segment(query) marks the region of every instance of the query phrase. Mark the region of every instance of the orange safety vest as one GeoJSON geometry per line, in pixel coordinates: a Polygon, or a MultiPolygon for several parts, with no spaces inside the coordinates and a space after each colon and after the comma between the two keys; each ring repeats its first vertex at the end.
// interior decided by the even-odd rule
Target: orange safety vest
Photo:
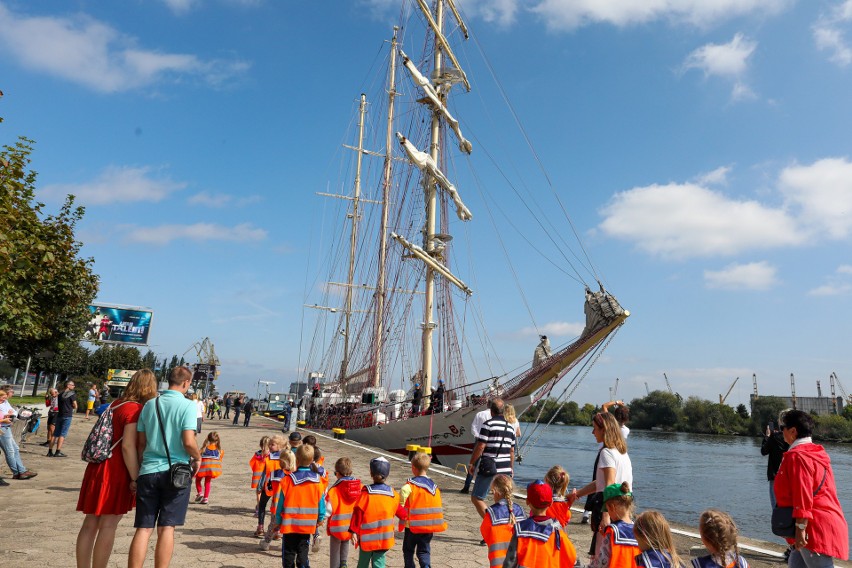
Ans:
{"type": "Polygon", "coordinates": [[[289,533],[302,534],[314,534],[318,521],[321,500],[323,494],[319,475],[309,470],[298,470],[285,476],[281,482],[280,489],[280,496],[283,500],[282,506],[280,532],[285,534],[289,533]]]}
{"type": "Polygon", "coordinates": [[[257,489],[262,479],[266,461],[266,456],[261,451],[257,451],[252,457],[249,462],[252,473],[251,486],[252,489],[257,489]]]}
{"type": "Polygon", "coordinates": [[[564,497],[553,496],[553,501],[546,511],[546,515],[551,518],[556,519],[564,529],[568,525],[571,518],[571,514],[569,506],[564,497]]]}
{"type": "Polygon", "coordinates": [[[444,521],[442,505],[441,493],[434,481],[424,476],[411,477],[407,482],[412,488],[405,505],[408,512],[408,526],[412,533],[431,533],[442,532],[446,530],[448,524],[444,521]]]}
{"type": "Polygon", "coordinates": [[[349,529],[356,501],[347,501],[342,498],[340,493],[342,489],[339,484],[342,482],[360,482],[351,477],[342,477],[328,490],[326,498],[331,508],[332,513],[327,522],[327,535],[343,541],[347,541],[351,538],[352,534],[349,529]]]}
{"type": "Polygon", "coordinates": [[[386,484],[374,484],[364,487],[355,508],[360,509],[361,513],[361,523],[357,530],[362,551],[390,550],[394,545],[394,521],[399,502],[398,492],[386,484]]]}
{"type": "MultiPolygon", "coordinates": [[[[488,547],[489,565],[494,568],[502,567],[504,560],[513,532],[514,526],[510,522],[508,503],[504,499],[486,509],[486,514],[481,522],[480,532],[488,547]]],[[[522,507],[516,503],[512,503],[516,523],[527,517],[522,507]]]]}
{"type": "Polygon", "coordinates": [[[604,538],[608,539],[611,547],[610,562],[609,566],[612,568],[637,568],[636,557],[641,551],[635,538],[633,528],[633,524],[620,521],[615,521],[608,525],[604,533],[604,538]]]}
{"type": "Polygon", "coordinates": [[[213,479],[219,477],[222,472],[221,464],[224,452],[218,449],[216,445],[213,444],[206,447],[202,453],[202,458],[200,466],[196,474],[197,477],[203,478],[207,477],[213,479]]]}
{"type": "Polygon", "coordinates": [[[576,559],[576,551],[573,545],[556,520],[549,518],[542,522],[538,522],[531,518],[527,518],[515,524],[515,534],[517,538],[517,558],[519,567],[538,568],[558,568],[566,566],[574,566],[576,559]]]}

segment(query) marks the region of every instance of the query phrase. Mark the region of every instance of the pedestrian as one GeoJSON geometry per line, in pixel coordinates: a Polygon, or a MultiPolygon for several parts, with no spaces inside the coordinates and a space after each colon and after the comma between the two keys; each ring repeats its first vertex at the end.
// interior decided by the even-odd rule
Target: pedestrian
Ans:
{"type": "Polygon", "coordinates": [[[252,473],[251,482],[251,489],[255,491],[256,498],[255,517],[258,517],[260,497],[263,491],[262,482],[263,475],[265,468],[266,460],[269,455],[269,445],[271,438],[268,436],[264,436],[260,439],[259,446],[259,450],[255,452],[248,462],[252,473]]]}
{"type": "Polygon", "coordinates": [[[320,515],[324,515],[324,504],[321,479],[319,474],[311,470],[310,466],[314,458],[313,446],[304,445],[296,451],[297,470],[283,477],[278,494],[275,522],[283,536],[282,553],[282,568],[308,568],[310,539],[315,530],[317,521],[320,515]]]}
{"type": "Polygon", "coordinates": [[[292,401],[288,399],[283,406],[282,413],[284,421],[283,432],[289,431],[290,427],[292,408],[292,401]]]}
{"type": "Polygon", "coordinates": [[[557,520],[562,528],[566,530],[571,517],[571,513],[570,508],[576,498],[574,493],[566,497],[567,488],[571,478],[562,466],[556,465],[550,468],[545,476],[544,481],[550,485],[553,495],[553,500],[552,504],[547,511],[548,516],[557,520]]]}
{"type": "Polygon", "coordinates": [[[490,403],[490,410],[491,418],[483,424],[476,439],[476,444],[472,453],[468,470],[469,475],[474,473],[475,464],[479,461],[476,480],[474,484],[471,499],[480,517],[484,517],[487,506],[486,500],[492,480],[496,474],[503,474],[513,476],[513,471],[516,439],[513,427],[507,423],[503,416],[504,403],[502,399],[496,398],[490,403]]]}
{"type": "MultiPolygon", "coordinates": [[[[784,436],[780,428],[770,421],[767,425],[765,430],[761,447],[761,455],[768,456],[767,467],[767,477],[769,486],[769,490],[771,509],[775,509],[776,501],[774,489],[774,480],[782,461],[784,454],[789,448],[789,444],[785,441],[784,436]]],[[[778,425],[783,424],[784,418],[788,410],[783,410],[778,417],[778,425]]]]}
{"type": "Polygon", "coordinates": [[[525,510],[518,504],[513,502],[514,485],[511,477],[501,474],[497,474],[492,483],[493,505],[489,506],[480,526],[480,532],[483,538],[483,542],[488,546],[488,553],[489,565],[496,567],[502,565],[517,522],[526,518],[525,510]]]}
{"type": "Polygon", "coordinates": [[[541,481],[535,481],[528,485],[526,502],[530,508],[530,516],[517,522],[503,563],[503,568],[517,568],[521,567],[552,568],[573,567],[576,561],[576,549],[556,520],[547,517],[546,511],[552,502],[552,493],[549,485],[541,481]]]}
{"type": "Polygon", "coordinates": [[[104,384],[100,392],[100,397],[99,399],[101,404],[105,404],[109,402],[110,397],[110,393],[109,388],[106,384],[104,384]]]}
{"type": "Polygon", "coordinates": [[[629,408],[621,399],[616,401],[608,401],[602,405],[602,412],[607,412],[613,415],[616,419],[620,427],[621,432],[624,439],[627,440],[630,430],[626,425],[629,420],[629,408]]]}
{"type": "Polygon", "coordinates": [[[224,419],[229,419],[233,401],[231,394],[226,394],[224,401],[225,406],[225,410],[224,419]]]}
{"type": "Polygon", "coordinates": [[[427,476],[431,460],[430,456],[422,452],[417,452],[411,460],[411,469],[414,476],[403,485],[400,491],[400,504],[406,511],[406,515],[403,545],[404,568],[415,568],[414,557],[416,553],[420,568],[429,568],[431,564],[431,542],[434,534],[446,531],[447,525],[444,520],[441,493],[435,482],[427,476]]]}
{"type": "Polygon", "coordinates": [[[244,421],[243,426],[248,428],[250,421],[254,408],[254,399],[249,399],[245,404],[242,409],[244,416],[244,421]]]}
{"type": "Polygon", "coordinates": [[[634,522],[634,534],[639,548],[642,552],[636,558],[636,565],[641,568],[682,568],[683,564],[677,552],[669,525],[662,514],[654,510],[649,510],[638,515],[634,522]]]}
{"type": "Polygon", "coordinates": [[[710,509],[702,513],[699,520],[699,531],[702,543],[710,554],[692,560],[692,568],[748,568],[748,562],[738,552],[737,537],[738,533],[736,525],[730,515],[722,511],[710,509]]]}
{"type": "MultiPolygon", "coordinates": [[[[485,422],[491,418],[491,413],[490,408],[486,408],[475,415],[471,425],[471,432],[475,441],[479,435],[480,429],[485,422]]],[[[470,487],[478,466],[478,461],[474,466],[473,471],[468,470],[463,486],[459,493],[465,494],[469,494],[470,490],[470,487]]]]}
{"type": "Polygon", "coordinates": [[[209,498],[212,484],[212,480],[220,476],[222,472],[222,464],[224,453],[218,433],[213,431],[208,434],[200,451],[201,455],[201,464],[196,475],[196,488],[197,492],[195,502],[205,505],[209,503],[209,498]],[[204,487],[202,491],[202,479],[204,487]]]}
{"type": "Polygon", "coordinates": [[[46,447],[50,447],[54,434],[58,417],[58,402],[59,392],[56,388],[51,388],[46,395],[45,401],[45,405],[47,408],[47,423],[46,432],[47,438],[45,442],[39,445],[46,447]]]}
{"type": "Polygon", "coordinates": [[[98,396],[98,391],[94,383],[90,383],[88,393],[86,407],[85,419],[89,420],[98,396]]]}
{"type": "Polygon", "coordinates": [[[394,532],[395,517],[404,518],[405,514],[399,503],[399,497],[396,491],[386,483],[390,473],[390,464],[383,456],[370,460],[370,474],[374,483],[364,487],[354,508],[350,526],[352,534],[352,543],[361,548],[358,563],[358,568],[385,568],[385,554],[395,545],[394,532]]]}
{"type": "Polygon", "coordinates": [[[196,409],[196,418],[197,422],[196,433],[200,435],[202,428],[202,424],[204,419],[205,409],[204,401],[200,399],[197,393],[193,393],[190,398],[193,402],[196,409]]]}
{"type": "Polygon", "coordinates": [[[192,372],[185,367],[175,367],[170,374],[168,390],[146,404],[137,423],[138,446],[144,448],[138,479],[130,488],[136,490],[137,496],[136,516],[134,525],[136,529],[129,550],[128,568],[143,568],[152,531],[157,527],[157,540],[155,554],[157,568],[168,568],[173,552],[175,527],[184,525],[191,492],[190,484],[182,488],[175,488],[171,482],[170,463],[190,463],[193,473],[197,472],[201,459],[196,440],[196,406],[184,397],[191,384],[192,372]]]}
{"type": "Polygon", "coordinates": [[[239,421],[240,414],[244,400],[243,396],[241,395],[235,399],[233,403],[234,415],[233,421],[233,425],[238,425],[239,421]]]}
{"type": "Polygon", "coordinates": [[[352,534],[349,529],[351,517],[356,503],[361,493],[361,481],[352,476],[352,466],[350,458],[342,457],[337,460],[334,469],[336,480],[327,491],[325,499],[325,522],[329,539],[330,568],[346,568],[348,564],[348,558],[351,538],[352,534]]]}
{"type": "Polygon", "coordinates": [[[61,450],[71,425],[73,416],[77,409],[77,396],[75,390],[75,384],[71,379],[65,383],[65,390],[58,396],[58,408],[57,423],[53,438],[49,447],[47,457],[68,457],[61,450]]]}
{"type": "Polygon", "coordinates": [[[88,463],[81,484],[77,507],[85,516],[77,537],[76,548],[77,568],[102,567],[108,566],[117,527],[124,515],[135,507],[135,494],[131,489],[132,481],[138,479],[140,467],[137,450],[137,423],[145,403],[157,396],[157,381],[153,372],[148,369],[143,369],[134,373],[119,399],[112,403],[112,444],[114,448],[109,457],[100,463],[88,463]]]}
{"type": "Polygon", "coordinates": [[[276,435],[270,437],[263,437],[267,439],[265,454],[261,446],[261,455],[253,458],[260,469],[258,483],[259,489],[256,509],[258,522],[254,535],[261,538],[264,534],[264,525],[267,509],[270,501],[277,492],[285,472],[280,463],[280,457],[286,443],[282,436],[276,435]]]}
{"type": "Polygon", "coordinates": [[[439,379],[437,388],[434,392],[432,396],[432,403],[433,411],[437,413],[442,413],[444,410],[444,404],[445,390],[444,383],[443,379],[439,379]]]}
{"type": "Polygon", "coordinates": [[[606,508],[610,523],[602,527],[602,544],[598,553],[590,564],[588,568],[635,568],[635,558],[640,552],[633,530],[632,516],[633,508],[633,495],[627,482],[608,485],[604,490],[604,504],[606,508]]]}
{"type": "Polygon", "coordinates": [[[0,448],[2,448],[6,462],[13,474],[13,479],[18,480],[27,480],[34,477],[38,474],[28,470],[21,461],[19,448],[14,438],[11,427],[13,422],[17,416],[17,412],[8,401],[14,392],[14,387],[11,385],[3,385],[0,389],[0,448]]]}
{"type": "Polygon", "coordinates": [[[412,416],[418,416],[420,413],[422,402],[422,398],[423,396],[421,387],[419,383],[415,383],[412,398],[412,416]]]}

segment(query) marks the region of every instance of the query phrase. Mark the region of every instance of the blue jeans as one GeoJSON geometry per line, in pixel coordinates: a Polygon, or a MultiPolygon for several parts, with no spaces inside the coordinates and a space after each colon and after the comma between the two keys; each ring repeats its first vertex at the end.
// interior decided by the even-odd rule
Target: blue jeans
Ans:
{"type": "Polygon", "coordinates": [[[420,566],[420,568],[431,568],[431,562],[430,549],[433,533],[413,533],[409,528],[405,528],[403,546],[404,568],[416,568],[414,560],[415,552],[420,566]]]}
{"type": "Polygon", "coordinates": [[[769,491],[771,507],[773,510],[776,506],[776,499],[774,491],[774,480],[769,480],[768,485],[769,483],[769,491]]]}
{"type": "Polygon", "coordinates": [[[829,556],[818,554],[804,548],[791,551],[788,563],[788,568],[832,568],[834,565],[834,559],[829,556]]]}
{"type": "Polygon", "coordinates": [[[14,439],[11,427],[2,427],[0,430],[0,448],[2,448],[7,464],[15,475],[26,472],[27,468],[21,463],[19,448],[14,439]]]}

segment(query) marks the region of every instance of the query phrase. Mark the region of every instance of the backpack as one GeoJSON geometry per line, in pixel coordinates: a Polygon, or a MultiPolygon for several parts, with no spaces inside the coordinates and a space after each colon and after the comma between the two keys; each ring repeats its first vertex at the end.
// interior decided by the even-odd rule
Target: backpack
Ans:
{"type": "Polygon", "coordinates": [[[81,453],[81,459],[89,463],[102,463],[111,457],[114,449],[121,441],[123,436],[118,439],[114,444],[112,443],[113,433],[113,411],[130,401],[126,401],[114,406],[110,405],[99,417],[94,425],[83,446],[81,453]]]}

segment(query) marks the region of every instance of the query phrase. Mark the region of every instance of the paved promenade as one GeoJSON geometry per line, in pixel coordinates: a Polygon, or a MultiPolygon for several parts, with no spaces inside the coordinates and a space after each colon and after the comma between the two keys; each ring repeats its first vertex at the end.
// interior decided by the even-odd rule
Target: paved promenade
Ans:
{"type": "MultiPolygon", "coordinates": [[[[82,516],[76,509],[79,486],[86,465],[77,456],[92,424],[77,416],[64,448],[69,458],[46,458],[46,449],[36,445],[45,440],[42,436],[21,446],[24,464],[40,474],[30,481],[12,481],[3,462],[4,475],[11,486],[0,488],[0,525],[4,530],[0,553],[4,565],[74,567],[74,547],[82,516]]],[[[209,506],[191,503],[185,526],[177,530],[173,567],[280,567],[280,546],[267,552],[259,550],[258,541],[252,534],[257,522],[253,515],[255,500],[249,486],[250,476],[248,461],[262,435],[276,432],[279,424],[255,416],[253,426],[246,428],[233,426],[224,420],[205,421],[204,432],[219,430],[225,452],[222,476],[214,481],[209,506]]],[[[449,530],[433,538],[432,561],[434,567],[470,568],[488,565],[485,547],[479,546],[479,520],[467,496],[457,493],[462,484],[457,478],[437,473],[444,468],[436,468],[432,476],[442,489],[449,530]]],[[[319,437],[319,443],[331,468],[338,457],[347,456],[352,459],[357,477],[368,479],[368,462],[378,451],[354,443],[319,437]]],[[[126,566],[128,549],[133,533],[133,512],[122,520],[118,530],[110,566],[126,566]]],[[[770,555],[746,550],[742,551],[753,568],[783,567],[779,555],[782,545],[743,541],[776,554],[770,555]]],[[[576,524],[581,515],[576,513],[568,533],[579,552],[588,550],[590,532],[587,525],[576,524]]],[[[410,466],[401,461],[393,461],[389,484],[398,489],[410,473],[410,466]]],[[[324,541],[321,551],[311,554],[312,567],[328,567],[328,544],[324,541]]],[[[403,567],[400,537],[388,557],[388,567],[403,567]]],[[[700,540],[678,535],[677,540],[681,553],[688,557],[691,547],[700,546],[700,540]]],[[[147,565],[153,566],[153,539],[147,565]]],[[[355,550],[350,553],[350,566],[355,567],[355,550]]],[[[697,529],[679,527],[694,534],[697,529]]]]}

